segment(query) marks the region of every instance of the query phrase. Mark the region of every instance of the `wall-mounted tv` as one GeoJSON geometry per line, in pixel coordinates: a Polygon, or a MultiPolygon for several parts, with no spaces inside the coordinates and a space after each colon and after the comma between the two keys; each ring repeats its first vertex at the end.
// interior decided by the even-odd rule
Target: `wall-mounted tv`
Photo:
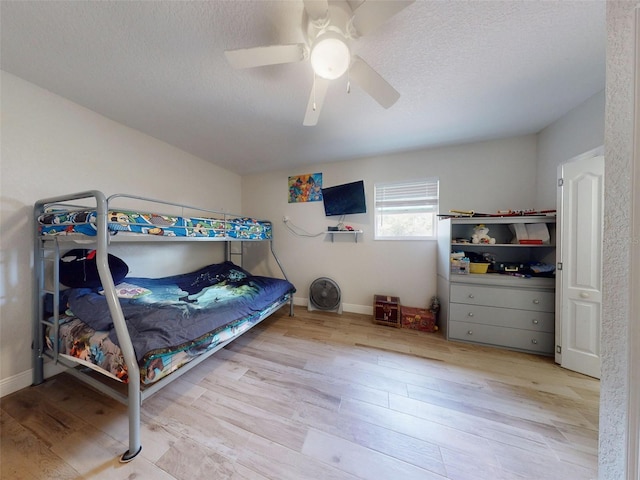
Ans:
{"type": "Polygon", "coordinates": [[[325,188],[322,188],[322,194],[325,212],[326,216],[339,216],[351,214],[357,214],[366,213],[366,204],[363,180],[354,182],[325,188]]]}

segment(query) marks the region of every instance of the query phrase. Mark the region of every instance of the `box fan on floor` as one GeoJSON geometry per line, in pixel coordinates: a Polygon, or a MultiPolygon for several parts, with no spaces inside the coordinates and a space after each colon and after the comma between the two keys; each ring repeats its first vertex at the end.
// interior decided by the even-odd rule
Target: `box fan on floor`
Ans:
{"type": "Polygon", "coordinates": [[[332,279],[325,277],[320,277],[312,282],[309,291],[308,311],[316,310],[336,312],[342,314],[341,292],[337,283],[332,279]]]}

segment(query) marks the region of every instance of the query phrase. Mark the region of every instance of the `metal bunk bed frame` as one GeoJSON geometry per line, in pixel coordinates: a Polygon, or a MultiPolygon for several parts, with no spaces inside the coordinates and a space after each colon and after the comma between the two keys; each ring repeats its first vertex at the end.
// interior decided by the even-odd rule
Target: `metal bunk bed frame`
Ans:
{"type": "MultiPolygon", "coordinates": [[[[125,404],[128,408],[129,431],[128,450],[122,454],[119,461],[126,463],[136,457],[142,449],[140,437],[140,414],[142,402],[168,384],[190,370],[235,339],[235,337],[219,344],[165,377],[148,386],[142,387],[139,368],[108,264],[108,247],[111,242],[154,241],[225,241],[225,255],[228,261],[235,253],[231,251],[231,242],[269,241],[271,253],[285,279],[286,274],[274,250],[272,240],[256,240],[225,237],[157,237],[145,235],[133,236],[109,235],[107,217],[110,201],[121,197],[223,216],[225,220],[232,215],[195,207],[118,193],[107,198],[101,191],[91,190],[73,194],[48,198],[37,201],[34,206],[33,356],[33,385],[44,383],[44,360],[45,356],[69,368],[66,371],[98,390],[125,404]],[[96,245],[96,263],[104,292],[128,372],[127,394],[85,373],[81,366],[58,355],[59,310],[60,303],[59,284],[60,244],[96,245]],[[45,212],[45,207],[91,198],[95,199],[97,216],[96,221],[97,235],[93,237],[80,234],[42,236],[38,229],[38,217],[45,212]],[[46,351],[44,341],[46,326],[55,330],[54,354],[46,351]],[[45,318],[44,299],[47,292],[53,295],[53,318],[45,318]],[[51,288],[47,290],[46,277],[46,262],[52,262],[51,288]]],[[[261,314],[256,324],[283,306],[283,302],[261,314]]],[[[293,294],[289,299],[290,316],[293,316],[293,294]]],[[[74,204],[71,208],[76,209],[85,208],[74,204]]]]}

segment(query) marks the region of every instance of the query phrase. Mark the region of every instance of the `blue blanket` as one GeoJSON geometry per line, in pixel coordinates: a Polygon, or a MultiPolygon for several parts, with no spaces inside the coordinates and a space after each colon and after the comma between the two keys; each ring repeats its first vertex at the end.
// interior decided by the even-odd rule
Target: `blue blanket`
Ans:
{"type": "MultiPolygon", "coordinates": [[[[182,348],[186,345],[229,324],[258,316],[266,309],[287,295],[295,292],[295,287],[288,281],[270,277],[254,276],[230,262],[208,266],[191,273],[155,279],[126,277],[126,288],[118,290],[124,292],[124,298],[119,299],[138,362],[142,362],[145,356],[159,350],[165,351],[182,348]]],[[[118,341],[105,297],[95,289],[78,288],[66,290],[69,307],[73,314],[95,330],[108,331],[110,339],[119,346],[118,341]]]]}

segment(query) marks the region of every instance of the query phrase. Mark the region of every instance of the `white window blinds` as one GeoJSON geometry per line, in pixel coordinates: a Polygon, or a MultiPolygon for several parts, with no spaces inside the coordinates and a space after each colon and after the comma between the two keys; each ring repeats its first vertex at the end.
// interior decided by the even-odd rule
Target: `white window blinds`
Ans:
{"type": "Polygon", "coordinates": [[[438,211],[439,197],[439,183],[437,177],[428,179],[389,183],[376,184],[374,188],[376,225],[375,234],[375,239],[431,239],[435,237],[436,219],[438,211]]]}
{"type": "Polygon", "coordinates": [[[397,183],[379,184],[375,185],[375,208],[380,211],[411,212],[433,212],[437,213],[438,207],[438,179],[427,180],[397,183]]]}

